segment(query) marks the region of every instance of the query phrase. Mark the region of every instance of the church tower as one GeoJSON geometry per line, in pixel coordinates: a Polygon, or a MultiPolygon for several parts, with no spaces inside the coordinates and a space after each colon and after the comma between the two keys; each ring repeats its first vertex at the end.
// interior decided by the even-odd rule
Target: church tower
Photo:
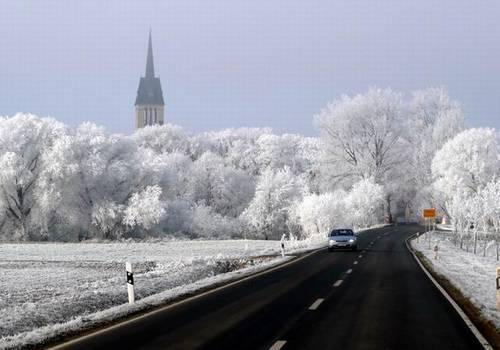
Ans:
{"type": "Polygon", "coordinates": [[[135,121],[136,129],[138,129],[148,125],[164,124],[164,102],[160,79],[155,77],[153,57],[152,40],[150,30],[149,37],[146,68],[145,76],[140,78],[140,80],[135,103],[135,121]]]}

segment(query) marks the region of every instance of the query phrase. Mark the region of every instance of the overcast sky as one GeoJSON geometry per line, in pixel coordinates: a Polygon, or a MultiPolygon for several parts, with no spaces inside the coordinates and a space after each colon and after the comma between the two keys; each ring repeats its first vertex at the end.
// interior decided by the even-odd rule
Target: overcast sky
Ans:
{"type": "Polygon", "coordinates": [[[241,126],[270,126],[277,132],[294,132],[310,135],[316,134],[311,118],[330,100],[344,94],[363,92],[372,87],[388,87],[405,92],[432,86],[445,86],[452,97],[461,103],[472,126],[500,126],[500,1],[394,1],[228,0],[108,1],[2,1],[0,12],[0,115],[11,115],[19,111],[51,116],[71,125],[92,121],[105,126],[111,132],[131,133],[134,126],[134,102],[140,75],[144,75],[148,32],[152,28],[156,73],[161,77],[166,105],[166,120],[193,132],[241,126]]]}

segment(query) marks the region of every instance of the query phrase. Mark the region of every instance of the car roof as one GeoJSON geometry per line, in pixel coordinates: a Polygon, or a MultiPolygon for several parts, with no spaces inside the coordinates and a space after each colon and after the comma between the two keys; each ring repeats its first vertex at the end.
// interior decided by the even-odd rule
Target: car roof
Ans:
{"type": "Polygon", "coordinates": [[[354,230],[352,229],[333,229],[330,233],[330,234],[341,233],[346,233],[350,232],[354,233],[354,230]]]}

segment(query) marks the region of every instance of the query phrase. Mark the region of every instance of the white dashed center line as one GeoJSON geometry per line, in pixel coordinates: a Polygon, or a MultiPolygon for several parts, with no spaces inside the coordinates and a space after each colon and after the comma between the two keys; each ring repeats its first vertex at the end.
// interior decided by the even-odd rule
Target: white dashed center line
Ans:
{"type": "Polygon", "coordinates": [[[360,255],[359,254],[358,258],[362,258],[364,256],[360,255]]]}
{"type": "Polygon", "coordinates": [[[269,350],[280,350],[286,343],[286,341],[282,340],[278,340],[278,342],[277,340],[269,350]]]}
{"type": "Polygon", "coordinates": [[[334,284],[333,286],[335,287],[339,287],[343,282],[343,280],[337,280],[334,284]]]}
{"type": "Polygon", "coordinates": [[[354,263],[352,264],[357,265],[358,263],[358,261],[354,261],[354,263]]]}
{"type": "Polygon", "coordinates": [[[349,269],[349,271],[348,269],[346,273],[348,274],[351,274],[353,270],[352,269],[349,269]]]}
{"type": "Polygon", "coordinates": [[[318,298],[309,308],[309,310],[316,310],[319,306],[324,300],[323,298],[318,298]]]}

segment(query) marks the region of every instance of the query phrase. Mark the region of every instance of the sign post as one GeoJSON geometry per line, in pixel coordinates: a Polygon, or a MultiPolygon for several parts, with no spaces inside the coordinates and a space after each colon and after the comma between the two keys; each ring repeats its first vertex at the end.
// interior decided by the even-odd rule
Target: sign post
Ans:
{"type": "MultiPolygon", "coordinates": [[[[436,209],[434,208],[425,208],[424,210],[423,208],[422,216],[425,218],[427,226],[427,232],[430,232],[431,230],[431,223],[436,216],[436,209]]],[[[431,240],[429,235],[429,249],[431,249],[431,240]]]]}

